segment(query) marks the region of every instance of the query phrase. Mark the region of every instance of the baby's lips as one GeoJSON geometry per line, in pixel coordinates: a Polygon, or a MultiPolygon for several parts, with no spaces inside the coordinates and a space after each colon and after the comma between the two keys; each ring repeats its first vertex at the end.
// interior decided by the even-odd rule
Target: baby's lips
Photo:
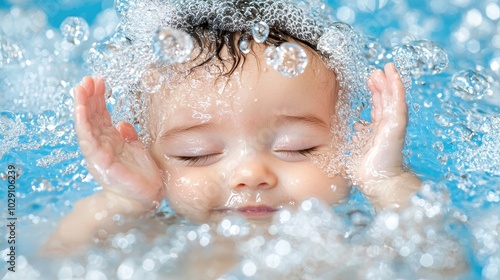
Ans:
{"type": "Polygon", "coordinates": [[[248,218],[268,218],[274,215],[278,210],[277,208],[272,207],[265,205],[257,205],[255,206],[246,206],[237,208],[236,210],[248,218]]]}

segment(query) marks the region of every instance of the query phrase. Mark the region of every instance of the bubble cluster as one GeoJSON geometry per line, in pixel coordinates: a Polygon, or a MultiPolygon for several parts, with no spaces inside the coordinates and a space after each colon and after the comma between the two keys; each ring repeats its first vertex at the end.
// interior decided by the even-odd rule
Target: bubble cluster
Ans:
{"type": "Polygon", "coordinates": [[[88,41],[89,31],[89,27],[85,19],[78,17],[67,17],[61,24],[60,29],[63,36],[66,41],[71,43],[75,45],[79,45],[83,42],[88,41]]]}
{"type": "Polygon", "coordinates": [[[152,46],[155,54],[159,59],[161,61],[169,63],[181,63],[187,60],[190,56],[193,49],[193,41],[190,35],[185,32],[181,30],[176,30],[168,27],[166,28],[160,28],[155,34],[152,46]]]}
{"type": "Polygon", "coordinates": [[[317,46],[318,51],[329,58],[328,65],[336,73],[338,81],[341,87],[345,92],[350,94],[350,98],[356,100],[365,100],[367,89],[365,84],[368,76],[368,64],[362,54],[359,34],[353,30],[353,28],[347,24],[339,22],[334,22],[325,32],[321,37],[317,46]]]}
{"type": "MultiPolygon", "coordinates": [[[[310,42],[314,45],[322,33],[322,29],[331,20],[330,9],[320,1],[276,1],[264,0],[236,3],[232,1],[211,1],[205,0],[195,1],[163,1],[153,0],[143,1],[133,0],[131,1],[115,1],[115,7],[121,18],[117,30],[133,44],[134,53],[124,52],[116,52],[110,57],[119,57],[111,64],[119,65],[138,76],[144,76],[143,72],[148,64],[156,60],[172,63],[184,62],[188,57],[193,44],[183,32],[193,32],[193,27],[205,24],[210,24],[212,30],[240,31],[249,38],[251,34],[256,42],[264,42],[268,36],[270,29],[276,29],[287,33],[299,39],[310,42]]],[[[110,73],[110,67],[93,67],[94,71],[100,75],[105,77],[114,92],[126,88],[129,81],[136,82],[131,79],[122,80],[123,74],[119,73],[110,73]],[[114,85],[120,87],[115,90],[114,85]]],[[[250,51],[250,41],[240,40],[238,47],[245,53],[250,51]]],[[[300,68],[305,62],[299,60],[297,70],[289,70],[294,67],[287,67],[286,75],[296,75],[300,68]]],[[[293,50],[285,52],[292,56],[293,50]]]]}
{"type": "Polygon", "coordinates": [[[277,47],[271,46],[266,49],[265,53],[266,63],[271,66],[277,71],[281,74],[286,77],[292,78],[302,74],[305,70],[308,63],[308,59],[307,55],[305,51],[302,47],[297,44],[293,43],[284,43],[277,47]]]}

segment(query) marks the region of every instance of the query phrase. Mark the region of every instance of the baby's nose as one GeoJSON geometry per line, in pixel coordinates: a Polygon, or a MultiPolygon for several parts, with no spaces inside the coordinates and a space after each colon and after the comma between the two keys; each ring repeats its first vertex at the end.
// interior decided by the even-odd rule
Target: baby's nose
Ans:
{"type": "Polygon", "coordinates": [[[236,166],[232,175],[229,180],[230,187],[234,189],[247,187],[265,189],[274,187],[278,184],[278,179],[276,173],[272,169],[268,163],[261,159],[257,158],[247,159],[241,162],[236,166]]]}

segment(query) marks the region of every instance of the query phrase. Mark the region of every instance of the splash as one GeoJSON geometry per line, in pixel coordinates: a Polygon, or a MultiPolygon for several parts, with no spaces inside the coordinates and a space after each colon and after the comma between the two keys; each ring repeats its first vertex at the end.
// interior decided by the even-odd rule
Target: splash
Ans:
{"type": "Polygon", "coordinates": [[[480,73],[476,71],[470,70],[461,70],[453,75],[451,80],[452,86],[455,90],[455,94],[466,100],[472,100],[481,99],[485,95],[490,95],[490,84],[485,76],[480,73]]]}

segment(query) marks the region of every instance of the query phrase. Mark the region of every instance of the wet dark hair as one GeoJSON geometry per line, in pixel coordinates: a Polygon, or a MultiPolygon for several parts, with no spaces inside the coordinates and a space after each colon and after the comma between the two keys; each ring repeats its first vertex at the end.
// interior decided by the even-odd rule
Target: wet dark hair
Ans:
{"type": "MultiPolygon", "coordinates": [[[[194,27],[189,33],[200,48],[208,51],[207,57],[192,69],[205,65],[214,59],[221,61],[227,60],[221,57],[222,50],[226,47],[231,62],[231,66],[229,69],[224,63],[222,71],[222,76],[231,76],[236,69],[240,64],[244,64],[247,55],[239,50],[239,42],[243,40],[252,40],[252,36],[247,32],[243,33],[238,31],[211,30],[208,24],[205,24],[194,27]]],[[[264,44],[277,46],[288,41],[295,41],[307,46],[313,50],[315,50],[315,46],[306,41],[300,40],[282,31],[270,29],[269,35],[264,44]]],[[[201,51],[196,58],[197,59],[202,55],[201,51]]]]}

